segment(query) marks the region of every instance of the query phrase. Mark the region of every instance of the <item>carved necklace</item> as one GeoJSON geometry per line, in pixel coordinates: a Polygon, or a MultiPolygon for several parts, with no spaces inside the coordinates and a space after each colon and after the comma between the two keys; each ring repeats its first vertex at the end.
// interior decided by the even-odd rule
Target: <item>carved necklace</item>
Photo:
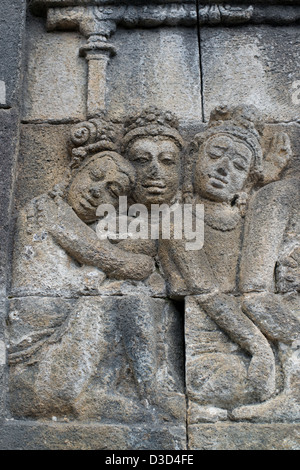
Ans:
{"type": "Polygon", "coordinates": [[[232,206],[225,202],[221,203],[205,200],[199,198],[197,201],[198,204],[204,204],[204,220],[207,225],[217,230],[222,231],[231,231],[235,229],[242,218],[240,210],[236,205],[232,206]]]}

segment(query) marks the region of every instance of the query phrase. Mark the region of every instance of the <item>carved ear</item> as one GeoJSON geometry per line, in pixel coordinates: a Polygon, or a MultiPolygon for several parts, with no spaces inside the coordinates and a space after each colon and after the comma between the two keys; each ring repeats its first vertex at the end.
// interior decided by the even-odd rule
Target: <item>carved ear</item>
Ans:
{"type": "Polygon", "coordinates": [[[282,172],[288,165],[291,159],[293,154],[291,146],[290,138],[286,133],[282,132],[277,132],[274,136],[271,141],[270,147],[268,152],[265,157],[263,167],[263,178],[264,184],[266,184],[279,180],[282,172]]]}
{"type": "Polygon", "coordinates": [[[239,209],[242,216],[243,217],[245,216],[246,212],[247,205],[249,197],[248,193],[244,192],[241,192],[236,195],[235,204],[239,209]]]}

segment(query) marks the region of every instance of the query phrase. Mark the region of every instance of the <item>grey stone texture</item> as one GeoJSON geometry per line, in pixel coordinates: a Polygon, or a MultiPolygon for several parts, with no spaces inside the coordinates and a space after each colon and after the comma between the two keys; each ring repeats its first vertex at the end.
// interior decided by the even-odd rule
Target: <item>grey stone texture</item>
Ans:
{"type": "Polygon", "coordinates": [[[117,47],[117,56],[112,59],[108,72],[108,87],[107,98],[109,111],[119,117],[150,106],[156,106],[165,111],[170,111],[182,116],[184,122],[190,124],[202,120],[201,101],[201,85],[199,63],[199,54],[196,28],[171,28],[143,30],[127,30],[120,28],[116,33],[111,42],[117,47]],[[152,93],[147,92],[151,87],[152,93]]]}
{"type": "Polygon", "coordinates": [[[299,49],[297,45],[299,40],[298,26],[276,27],[264,25],[263,27],[258,26],[229,28],[201,28],[203,85],[205,120],[208,120],[210,112],[220,103],[232,105],[239,101],[256,106],[268,120],[279,122],[297,121],[299,117],[299,104],[293,101],[294,88],[292,84],[298,80],[298,73],[295,64],[299,63],[299,49]]]}
{"type": "Polygon", "coordinates": [[[130,451],[135,450],[151,450],[155,451],[164,450],[186,450],[186,432],[185,427],[177,428],[167,427],[161,424],[159,427],[131,426],[124,426],[102,425],[97,423],[87,424],[74,424],[66,422],[34,423],[35,422],[22,422],[8,422],[1,428],[0,445],[0,450],[79,450],[126,450],[130,451]]]}
{"type": "Polygon", "coordinates": [[[51,34],[46,33],[45,21],[31,16],[27,23],[26,49],[27,53],[24,86],[23,121],[51,121],[84,119],[85,113],[85,83],[86,65],[84,60],[79,58],[78,51],[83,42],[83,38],[78,35],[55,32],[51,34]]]}
{"type": "MultiPolygon", "coordinates": [[[[25,1],[1,3],[0,120],[1,198],[0,231],[0,449],[300,450],[300,299],[300,249],[299,228],[300,149],[299,80],[298,71],[300,2],[290,1],[283,6],[275,1],[231,2],[230,6],[215,2],[201,2],[197,16],[196,1],[133,1],[33,0],[30,4],[25,27],[25,1]],[[122,240],[98,239],[96,209],[103,203],[117,209],[120,195],[149,209],[152,204],[190,203],[204,205],[204,243],[202,249],[188,252],[185,240],[175,239],[173,222],[171,239],[122,240]]],[[[126,228],[134,226],[137,216],[126,212],[122,219],[126,228]]],[[[198,214],[193,206],[190,214],[196,223],[198,214]]]]}
{"type": "Polygon", "coordinates": [[[131,295],[109,297],[85,296],[78,300],[73,299],[38,297],[19,298],[11,301],[9,319],[9,361],[11,365],[10,384],[10,409],[15,417],[42,417],[85,421],[89,419],[109,424],[147,424],[154,426],[166,420],[183,427],[185,421],[185,400],[182,379],[183,366],[182,347],[182,319],[178,310],[164,300],[131,295]],[[147,396],[154,407],[144,407],[138,402],[147,396]],[[157,348],[160,352],[155,368],[150,359],[154,359],[157,348]],[[152,330],[152,338],[147,337],[147,330],[152,330]],[[159,391],[160,383],[164,383],[165,389],[159,391]],[[154,405],[154,389],[157,395],[154,405]],[[136,336],[140,342],[138,346],[136,336]]]}
{"type": "Polygon", "coordinates": [[[21,124],[20,135],[20,150],[18,162],[18,177],[16,185],[16,205],[18,209],[24,207],[32,198],[40,195],[44,192],[50,190],[54,185],[59,183],[68,166],[68,152],[66,146],[66,134],[70,129],[70,124],[53,125],[46,123],[44,124],[21,124]],[[30,177],[33,173],[35,178],[30,177]]]}
{"type": "Polygon", "coordinates": [[[239,423],[234,425],[230,424],[218,423],[213,425],[209,424],[204,424],[190,427],[189,432],[190,439],[188,447],[192,450],[299,450],[299,424],[283,424],[279,425],[265,424],[257,425],[249,423],[247,424],[239,423]]]}
{"type": "Polygon", "coordinates": [[[6,95],[5,103],[0,102],[0,108],[3,105],[10,107],[18,102],[20,90],[21,63],[24,37],[25,9],[26,0],[21,0],[12,2],[8,0],[2,0],[0,8],[0,41],[1,45],[0,54],[0,81],[5,83],[6,95]]]}
{"type": "Polygon", "coordinates": [[[10,2],[5,0],[0,4],[0,86],[1,90],[0,107],[0,202],[1,209],[0,220],[0,343],[1,354],[0,367],[0,421],[6,414],[7,375],[6,358],[5,326],[6,304],[6,289],[9,271],[9,255],[12,199],[16,170],[16,165],[19,137],[19,122],[20,118],[19,107],[22,67],[22,56],[25,20],[25,1],[10,2]]]}

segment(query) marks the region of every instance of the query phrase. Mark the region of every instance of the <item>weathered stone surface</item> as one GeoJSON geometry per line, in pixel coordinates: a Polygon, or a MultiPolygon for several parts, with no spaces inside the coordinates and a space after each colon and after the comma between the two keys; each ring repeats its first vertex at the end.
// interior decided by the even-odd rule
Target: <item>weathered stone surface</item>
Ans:
{"type": "Polygon", "coordinates": [[[9,45],[4,55],[15,51],[11,65],[0,65],[0,106],[2,110],[3,181],[0,185],[1,219],[0,304],[0,449],[59,449],[299,449],[300,395],[300,329],[299,124],[298,35],[299,7],[295,1],[284,7],[274,3],[257,2],[226,5],[208,2],[183,2],[120,2],[63,0],[59,2],[38,0],[30,4],[48,20],[28,15],[26,44],[21,41],[25,2],[13,1],[10,28],[5,8],[4,29],[9,45]],[[161,204],[178,208],[167,238],[148,210],[161,204]],[[188,215],[197,228],[197,247],[190,248],[192,226],[178,240],[176,223],[188,215]],[[21,73],[20,49],[26,65],[21,126],[17,107],[21,73]],[[12,41],[9,33],[15,29],[15,13],[21,17],[12,41]],[[9,227],[13,227],[13,245],[9,241],[9,227]],[[6,295],[6,279],[11,277],[10,288],[6,295]],[[114,227],[115,215],[121,215],[118,225],[114,227]],[[12,264],[5,254],[12,250],[12,264]],[[14,166],[19,151],[18,172],[14,166]],[[21,127],[20,152],[17,144],[21,127]],[[15,198],[10,198],[15,185],[15,198]]]}
{"type": "Polygon", "coordinates": [[[84,40],[77,34],[69,33],[53,33],[49,35],[46,31],[44,22],[40,20],[30,17],[26,46],[27,54],[25,77],[25,91],[23,101],[23,120],[30,121],[63,121],[73,119],[84,119],[86,109],[85,97],[86,67],[85,60],[79,57],[79,49],[84,40]]]}
{"type": "Polygon", "coordinates": [[[255,105],[266,116],[267,120],[279,121],[297,121],[299,117],[299,105],[292,99],[296,92],[293,83],[299,79],[295,64],[299,62],[298,31],[298,26],[272,28],[265,25],[261,27],[238,27],[233,29],[215,28],[201,28],[201,34],[202,66],[205,107],[205,119],[208,120],[210,111],[220,103],[234,105],[237,101],[255,105]]]}
{"type": "Polygon", "coordinates": [[[3,319],[5,318],[7,309],[5,299],[3,296],[0,300],[0,315],[2,320],[0,326],[0,423],[7,412],[6,407],[7,385],[7,351],[5,337],[4,323],[3,319]]]}
{"type": "Polygon", "coordinates": [[[41,124],[35,125],[31,124],[22,124],[20,131],[20,150],[18,162],[18,176],[16,184],[16,198],[15,203],[18,208],[22,208],[34,197],[36,197],[50,190],[56,184],[60,182],[68,167],[69,159],[66,137],[70,130],[70,124],[64,124],[59,125],[41,124]]]}
{"type": "Polygon", "coordinates": [[[10,301],[9,328],[9,361],[11,366],[10,385],[10,409],[13,417],[55,417],[82,420],[92,419],[104,423],[154,424],[164,419],[180,426],[185,424],[185,398],[183,394],[182,320],[180,311],[164,300],[131,295],[120,297],[84,297],[78,300],[72,299],[37,297],[20,298],[10,301]]]}
{"type": "Polygon", "coordinates": [[[7,274],[7,254],[9,237],[10,221],[10,208],[13,186],[16,157],[15,153],[18,142],[18,130],[19,126],[18,119],[19,119],[17,111],[13,110],[2,110],[0,112],[0,161],[1,165],[0,196],[1,205],[0,220],[0,238],[1,242],[0,273],[0,291],[2,296],[5,292],[7,274]]]}
{"type": "MultiPolygon", "coordinates": [[[[32,0],[31,9],[37,14],[46,14],[47,8],[56,7],[78,6],[86,4],[81,0],[32,0]]],[[[152,0],[150,4],[154,6],[158,5],[182,3],[188,7],[195,2],[192,0],[185,0],[183,3],[179,0],[152,0]]],[[[268,10],[272,9],[271,5],[281,4],[283,0],[270,0],[266,6],[264,0],[253,0],[250,6],[263,4],[263,7],[256,7],[268,10]]],[[[108,4],[109,6],[113,5],[118,7],[120,3],[116,0],[89,0],[89,4],[94,5],[99,5],[104,6],[108,4]]],[[[204,9],[204,6],[213,5],[213,8],[220,3],[223,4],[222,0],[203,0],[199,6],[200,11],[204,9]]],[[[128,5],[143,5],[143,1],[124,0],[121,4],[128,5]]],[[[249,0],[233,0],[229,3],[232,5],[238,4],[240,6],[244,4],[249,5],[249,0]]],[[[286,0],[284,5],[299,5],[299,0],[286,0]]]]}
{"type": "Polygon", "coordinates": [[[300,424],[264,424],[260,425],[250,424],[235,424],[220,423],[212,425],[206,424],[189,427],[189,449],[192,450],[299,450],[300,446],[300,424]]]}
{"type": "Polygon", "coordinates": [[[225,408],[220,416],[222,420],[227,419],[227,409],[236,401],[243,403],[250,397],[250,391],[247,385],[247,369],[248,359],[244,356],[240,347],[232,342],[228,336],[219,328],[199,306],[197,302],[197,297],[189,297],[186,302],[185,332],[186,338],[186,369],[187,391],[190,400],[189,413],[189,419],[191,424],[198,422],[214,421],[214,415],[221,413],[220,408],[225,408]]]}
{"type": "MultiPolygon", "coordinates": [[[[268,157],[263,150],[262,129],[249,108],[233,108],[220,107],[213,112],[206,132],[198,135],[194,142],[195,158],[186,187],[191,189],[191,182],[199,201],[205,205],[204,225],[206,235],[202,251],[191,255],[184,250],[181,244],[169,242],[174,268],[165,270],[171,296],[187,296],[188,292],[199,295],[186,298],[186,383],[188,400],[188,423],[193,424],[230,420],[266,423],[299,421],[299,364],[298,351],[300,334],[299,319],[299,184],[298,173],[288,174],[280,181],[271,182],[259,190],[253,191],[258,182],[266,181],[265,171],[277,180],[281,172],[279,167],[273,174],[269,165],[279,165],[283,171],[289,164],[295,165],[287,136],[278,135],[266,149],[268,157]],[[239,191],[243,191],[244,198],[248,192],[249,203],[238,204],[239,191]],[[247,143],[247,151],[240,146],[241,142],[247,143]],[[244,160],[239,167],[238,157],[242,155],[244,160]],[[245,164],[252,153],[252,164],[245,164]],[[236,206],[239,216],[231,211],[236,206]],[[235,164],[229,165],[229,155],[235,164]],[[256,179],[250,179],[251,172],[256,179]],[[186,285],[182,290],[180,282],[186,285]]],[[[162,254],[166,258],[166,248],[162,254]]]]}
{"type": "Polygon", "coordinates": [[[150,106],[157,106],[164,111],[171,111],[181,116],[184,122],[202,121],[201,104],[201,87],[199,67],[199,58],[197,34],[196,28],[166,29],[142,30],[130,31],[119,29],[111,41],[117,48],[117,54],[111,61],[108,73],[108,88],[107,95],[109,111],[119,117],[150,106]]]}
{"type": "Polygon", "coordinates": [[[7,422],[2,425],[0,439],[0,449],[3,450],[155,450],[186,450],[186,440],[185,427],[164,427],[163,425],[158,427],[120,426],[93,424],[53,423],[36,423],[28,421],[29,422],[7,422]]]}
{"type": "Polygon", "coordinates": [[[18,103],[20,89],[21,67],[22,61],[23,39],[25,16],[26,0],[19,0],[12,2],[8,0],[2,0],[0,8],[0,68],[0,80],[2,83],[2,91],[5,86],[5,93],[3,91],[1,96],[6,99],[0,100],[0,107],[10,107],[18,103]]]}
{"type": "Polygon", "coordinates": [[[5,299],[7,282],[10,272],[9,254],[12,198],[14,187],[16,164],[19,136],[19,108],[20,86],[22,71],[22,55],[26,2],[22,0],[12,2],[4,0],[0,6],[0,109],[0,124],[0,250],[0,420],[6,415],[7,376],[5,330],[6,301],[5,299]]]}

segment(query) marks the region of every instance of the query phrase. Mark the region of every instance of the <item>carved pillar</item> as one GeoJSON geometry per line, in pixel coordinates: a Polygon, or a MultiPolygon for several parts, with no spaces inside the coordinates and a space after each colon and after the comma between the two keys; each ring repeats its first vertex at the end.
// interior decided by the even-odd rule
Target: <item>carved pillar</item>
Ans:
{"type": "Polygon", "coordinates": [[[88,63],[88,75],[87,98],[87,116],[91,117],[106,109],[106,73],[108,64],[111,56],[116,54],[116,50],[112,45],[107,42],[107,37],[100,35],[92,35],[89,39],[88,43],[80,49],[80,55],[84,56],[88,63]]]}
{"type": "Polygon", "coordinates": [[[87,43],[81,47],[79,52],[81,56],[86,58],[88,65],[87,94],[87,117],[92,117],[106,110],[106,72],[110,57],[116,54],[116,48],[108,42],[109,37],[116,31],[116,21],[109,19],[110,10],[103,11],[100,7],[78,7],[76,8],[52,8],[48,9],[47,24],[48,31],[55,30],[60,30],[77,29],[87,38],[87,43]]]}
{"type": "MultiPolygon", "coordinates": [[[[247,23],[253,18],[253,6],[234,6],[200,5],[198,13],[195,4],[188,3],[153,5],[126,5],[126,1],[123,5],[101,5],[101,1],[96,0],[94,5],[79,6],[80,2],[74,2],[74,6],[66,6],[69,2],[60,2],[60,6],[47,8],[47,31],[61,30],[65,31],[78,30],[87,40],[87,44],[80,49],[80,55],[86,58],[88,65],[87,103],[87,116],[90,118],[106,110],[106,72],[110,57],[116,53],[115,49],[108,41],[109,37],[115,32],[118,24],[127,28],[147,28],[167,26],[196,26],[198,19],[201,25],[207,24],[212,25],[223,24],[242,24],[247,23]]],[[[40,0],[32,2],[36,9],[40,4],[40,0]]],[[[43,6],[48,3],[43,1],[43,6]]],[[[49,5],[54,5],[50,1],[49,5]]]]}

